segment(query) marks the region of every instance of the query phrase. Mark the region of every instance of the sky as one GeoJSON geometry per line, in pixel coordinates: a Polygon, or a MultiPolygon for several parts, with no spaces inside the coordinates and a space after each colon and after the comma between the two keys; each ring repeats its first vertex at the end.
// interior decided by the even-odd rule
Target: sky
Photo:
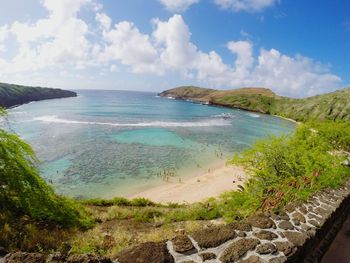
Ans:
{"type": "Polygon", "coordinates": [[[152,91],[157,92],[177,86],[190,85],[221,89],[230,89],[244,87],[266,87],[281,95],[295,97],[304,97],[333,91],[350,85],[350,1],[342,0],[150,0],[0,0],[0,82],[70,89],[107,89],[152,91]]]}

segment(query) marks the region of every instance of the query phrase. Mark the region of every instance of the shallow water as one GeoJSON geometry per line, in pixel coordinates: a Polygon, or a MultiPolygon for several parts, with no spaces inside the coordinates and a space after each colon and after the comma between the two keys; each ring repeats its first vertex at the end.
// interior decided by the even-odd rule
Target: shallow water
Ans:
{"type": "Polygon", "coordinates": [[[28,104],[9,110],[9,116],[1,121],[0,125],[15,132],[32,145],[41,161],[40,169],[44,178],[53,185],[59,193],[79,198],[94,197],[110,197],[129,194],[143,188],[161,183],[165,172],[169,171],[177,177],[183,177],[189,174],[210,168],[213,164],[247,148],[257,139],[273,134],[288,133],[294,129],[294,123],[271,116],[232,109],[196,104],[190,102],[157,97],[155,93],[120,91],[93,91],[78,91],[78,97],[43,101],[28,104]]]}

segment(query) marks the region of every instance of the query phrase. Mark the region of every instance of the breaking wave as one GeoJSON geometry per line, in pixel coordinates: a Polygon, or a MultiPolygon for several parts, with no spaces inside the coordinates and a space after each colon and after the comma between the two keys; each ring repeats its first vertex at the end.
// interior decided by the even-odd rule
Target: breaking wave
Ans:
{"type": "Polygon", "coordinates": [[[177,122],[155,121],[146,122],[132,123],[124,123],[104,122],[84,121],[70,120],[58,118],[55,114],[50,116],[43,116],[34,118],[33,120],[38,121],[50,123],[74,124],[91,125],[102,125],[106,126],[127,127],[199,127],[222,126],[230,126],[231,124],[230,122],[224,119],[213,119],[197,121],[185,122],[177,122]]]}

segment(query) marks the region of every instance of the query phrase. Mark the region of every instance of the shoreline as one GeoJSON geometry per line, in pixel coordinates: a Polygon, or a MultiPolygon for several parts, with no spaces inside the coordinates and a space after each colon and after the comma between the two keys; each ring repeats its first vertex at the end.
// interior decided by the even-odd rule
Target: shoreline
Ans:
{"type": "Polygon", "coordinates": [[[191,177],[182,177],[180,181],[178,177],[172,178],[167,182],[157,186],[142,190],[135,194],[126,195],[125,197],[130,199],[143,197],[149,199],[154,202],[166,204],[167,203],[174,203],[187,204],[200,202],[212,197],[217,197],[226,191],[230,191],[239,189],[239,185],[243,186],[247,178],[247,175],[242,167],[231,165],[227,165],[225,163],[213,168],[191,177]]]}

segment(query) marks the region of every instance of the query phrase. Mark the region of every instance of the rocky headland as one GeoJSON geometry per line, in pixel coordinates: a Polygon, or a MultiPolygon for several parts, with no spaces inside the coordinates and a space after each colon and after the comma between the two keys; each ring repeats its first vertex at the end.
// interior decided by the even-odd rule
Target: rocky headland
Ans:
{"type": "Polygon", "coordinates": [[[76,97],[78,93],[66,90],[49,88],[37,87],[24,86],[12,84],[0,83],[0,107],[7,108],[35,101],[50,99],[64,98],[71,97],[76,97]]]}
{"type": "Polygon", "coordinates": [[[229,90],[217,90],[191,86],[184,86],[167,90],[159,93],[159,96],[164,97],[187,100],[200,103],[234,108],[279,116],[292,119],[296,121],[317,120],[327,120],[350,121],[350,91],[349,87],[325,94],[304,98],[290,98],[277,95],[269,89],[263,88],[244,88],[229,90]]]}

